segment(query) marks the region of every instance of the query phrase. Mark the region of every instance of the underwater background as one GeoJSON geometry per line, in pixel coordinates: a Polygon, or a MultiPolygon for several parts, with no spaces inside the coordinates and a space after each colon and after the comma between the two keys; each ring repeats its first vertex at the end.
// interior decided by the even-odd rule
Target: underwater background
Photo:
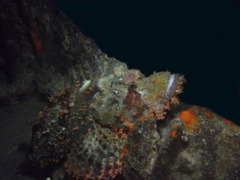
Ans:
{"type": "Polygon", "coordinates": [[[160,0],[156,1],[150,0],[54,0],[55,4],[66,14],[67,14],[86,36],[92,38],[96,42],[103,52],[124,62],[131,68],[138,69],[147,76],[154,71],[163,71],[167,70],[171,72],[184,74],[187,80],[184,86],[184,93],[180,95],[180,99],[185,103],[197,105],[210,108],[216,113],[234,122],[239,125],[240,123],[240,25],[240,1],[234,0],[229,1],[217,0],[188,0],[184,1],[172,0],[160,0]]]}

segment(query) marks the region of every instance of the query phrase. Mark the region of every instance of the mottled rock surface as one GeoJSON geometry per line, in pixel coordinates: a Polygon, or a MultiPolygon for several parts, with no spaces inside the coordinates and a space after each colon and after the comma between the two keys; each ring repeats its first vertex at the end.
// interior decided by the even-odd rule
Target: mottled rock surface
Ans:
{"type": "Polygon", "coordinates": [[[1,56],[1,77],[1,82],[0,96],[1,100],[5,98],[10,97],[31,95],[31,93],[52,94],[61,91],[61,88],[69,88],[72,84],[78,80],[91,79],[94,73],[104,73],[106,69],[117,61],[113,58],[107,58],[90,38],[85,37],[81,32],[51,1],[46,0],[42,1],[22,0],[18,1],[10,0],[11,1],[4,0],[1,4],[0,8],[1,12],[0,30],[1,36],[0,46],[1,56]]]}
{"type": "MultiPolygon", "coordinates": [[[[43,179],[49,177],[55,179],[72,179],[72,177],[82,179],[108,179],[112,178],[121,179],[240,179],[240,130],[238,126],[214,113],[206,108],[179,103],[177,95],[182,92],[182,85],[185,81],[183,76],[166,72],[154,73],[147,78],[139,70],[129,70],[125,64],[113,58],[110,58],[100,50],[92,40],[84,36],[76,26],[59,10],[48,0],[31,1],[27,0],[14,1],[10,0],[4,0],[0,6],[1,24],[1,62],[2,67],[0,97],[1,106],[6,110],[5,105],[9,108],[22,107],[28,119],[32,117],[32,137],[30,147],[25,160],[20,167],[21,173],[26,174],[19,179],[31,177],[35,179],[43,179]],[[38,114],[31,114],[32,110],[26,99],[33,98],[49,100],[38,114]]],[[[29,135],[21,139],[26,142],[30,141],[29,135]]],[[[10,178],[1,171],[1,176],[6,179],[10,178]]],[[[9,122],[1,124],[2,128],[9,122]]],[[[1,143],[1,148],[7,148],[1,143]]],[[[14,112],[16,118],[18,112],[14,112]]],[[[3,135],[9,135],[5,131],[3,135]]],[[[9,118],[12,122],[16,122],[9,118]]]]}

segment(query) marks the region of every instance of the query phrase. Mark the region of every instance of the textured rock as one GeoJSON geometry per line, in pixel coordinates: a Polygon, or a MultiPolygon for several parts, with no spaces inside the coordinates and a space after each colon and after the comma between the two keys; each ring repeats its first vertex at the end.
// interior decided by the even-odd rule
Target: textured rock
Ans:
{"type": "Polygon", "coordinates": [[[50,105],[39,113],[39,118],[33,123],[34,127],[32,143],[33,151],[28,158],[34,165],[44,167],[52,162],[60,162],[67,158],[65,165],[67,172],[75,177],[106,179],[113,178],[124,170],[129,178],[136,177],[145,179],[151,176],[158,156],[158,151],[160,144],[160,137],[157,131],[157,122],[163,120],[166,113],[165,111],[170,108],[170,104],[178,103],[176,95],[181,92],[181,86],[184,80],[182,76],[171,74],[169,72],[155,73],[149,77],[144,77],[138,70],[129,70],[124,66],[117,65],[116,67],[112,66],[113,74],[110,72],[103,76],[96,74],[96,78],[92,80],[86,80],[67,90],[62,91],[60,94],[50,98],[50,105]],[[141,143],[136,151],[135,143],[141,139],[141,143]],[[132,175],[131,171],[132,167],[139,173],[132,175]]]}
{"type": "Polygon", "coordinates": [[[33,1],[28,0],[14,1],[5,1],[1,5],[1,34],[5,36],[1,42],[1,63],[7,69],[1,73],[1,77],[9,77],[2,82],[0,96],[1,101],[22,96],[41,95],[50,99],[48,105],[39,112],[39,117],[32,122],[33,127],[32,134],[31,151],[27,156],[22,170],[36,168],[30,173],[38,177],[38,172],[46,172],[42,178],[52,177],[62,179],[80,178],[91,179],[108,179],[112,178],[133,179],[238,179],[240,175],[240,130],[238,126],[214,113],[209,109],[196,106],[185,105],[179,101],[177,95],[182,92],[182,85],[185,81],[183,76],[166,72],[154,73],[147,78],[138,70],[129,70],[126,65],[102,53],[92,40],[84,36],[76,26],[49,1],[45,0],[33,1]]]}
{"type": "Polygon", "coordinates": [[[170,119],[166,118],[166,124],[159,129],[160,137],[162,134],[161,145],[157,162],[154,171],[157,178],[178,179],[239,179],[240,151],[239,152],[240,144],[239,138],[240,134],[240,128],[229,121],[212,112],[210,109],[194,106],[182,105],[180,109],[176,111],[171,115],[170,119]]]}
{"type": "MultiPolygon", "coordinates": [[[[44,167],[50,164],[62,162],[68,173],[76,178],[95,179],[110,179],[121,173],[127,179],[227,179],[235,179],[239,178],[240,152],[240,128],[206,108],[179,104],[176,94],[181,93],[181,86],[184,81],[184,77],[166,72],[156,73],[146,78],[138,70],[129,70],[123,65],[121,73],[114,71],[103,76],[97,75],[97,79],[84,81],[61,93],[50,98],[50,105],[40,112],[39,117],[34,123],[34,129],[32,142],[33,152],[27,157],[34,165],[44,167]]],[[[117,69],[113,65],[112,69],[117,69]]]]}
{"type": "Polygon", "coordinates": [[[2,71],[0,71],[2,79],[0,93],[0,100],[12,97],[24,95],[31,95],[31,93],[52,94],[60,92],[62,88],[67,88],[71,87],[73,83],[79,80],[81,81],[85,79],[93,78],[92,76],[96,71],[100,74],[104,72],[113,63],[117,61],[113,58],[107,58],[90,38],[85,37],[77,27],[57,8],[53,5],[52,1],[43,0],[43,1],[22,0],[18,1],[10,0],[11,1],[4,0],[1,4],[0,8],[1,44],[0,48],[1,54],[1,62],[2,71]]]}

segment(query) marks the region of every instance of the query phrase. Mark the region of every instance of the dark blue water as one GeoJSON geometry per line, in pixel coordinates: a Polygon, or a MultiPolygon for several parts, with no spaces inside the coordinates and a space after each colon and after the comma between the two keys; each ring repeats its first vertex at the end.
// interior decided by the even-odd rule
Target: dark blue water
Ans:
{"type": "Polygon", "coordinates": [[[184,86],[184,94],[180,95],[181,100],[187,103],[208,107],[220,115],[240,125],[240,34],[240,2],[232,0],[231,1],[213,0],[188,0],[184,1],[174,0],[160,0],[156,1],[146,0],[116,0],[112,1],[108,0],[55,0],[55,3],[77,24],[84,34],[94,39],[96,42],[105,53],[127,63],[130,68],[140,69],[144,74],[148,75],[155,71],[161,71],[168,70],[171,72],[177,72],[185,75],[187,82],[184,86]]]}

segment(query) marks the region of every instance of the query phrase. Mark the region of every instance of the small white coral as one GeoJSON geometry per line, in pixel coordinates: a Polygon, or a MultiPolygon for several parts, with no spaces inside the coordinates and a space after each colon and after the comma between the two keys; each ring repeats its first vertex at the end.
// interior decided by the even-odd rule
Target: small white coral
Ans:
{"type": "Polygon", "coordinates": [[[91,80],[84,80],[83,84],[79,91],[82,92],[87,89],[88,85],[89,86],[91,82],[91,80]]]}

